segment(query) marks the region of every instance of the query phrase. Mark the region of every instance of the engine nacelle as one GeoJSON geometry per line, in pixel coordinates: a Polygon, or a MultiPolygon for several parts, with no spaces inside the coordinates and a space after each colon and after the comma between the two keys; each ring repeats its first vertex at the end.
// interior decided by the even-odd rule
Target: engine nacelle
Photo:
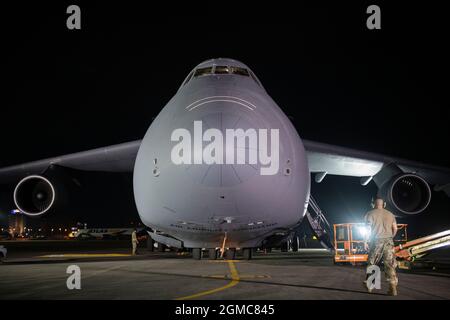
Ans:
{"type": "Polygon", "coordinates": [[[427,208],[431,200],[431,190],[427,182],[421,177],[415,174],[408,173],[404,173],[395,176],[380,189],[379,194],[382,198],[386,199],[387,203],[394,208],[404,214],[412,215],[413,214],[418,214],[427,208]]]}
{"type": "Polygon", "coordinates": [[[54,184],[46,177],[39,175],[30,175],[20,181],[15,188],[13,196],[14,202],[17,208],[23,213],[29,216],[38,216],[43,214],[50,210],[55,204],[57,197],[57,190],[54,184]]]}

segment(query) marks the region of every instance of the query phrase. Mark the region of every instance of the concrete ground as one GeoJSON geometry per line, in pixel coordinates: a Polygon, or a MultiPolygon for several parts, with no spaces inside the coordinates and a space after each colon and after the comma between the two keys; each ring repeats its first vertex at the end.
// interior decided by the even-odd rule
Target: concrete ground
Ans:
{"type": "Polygon", "coordinates": [[[322,252],[281,253],[259,254],[251,261],[238,260],[232,261],[219,260],[215,261],[206,260],[196,261],[187,256],[183,256],[172,253],[147,253],[133,258],[122,252],[115,256],[116,252],[109,251],[105,253],[94,253],[79,255],[72,253],[66,255],[54,254],[29,257],[11,258],[0,266],[0,299],[253,299],[257,300],[264,299],[450,299],[450,274],[434,272],[419,274],[399,272],[399,297],[386,296],[387,284],[383,280],[381,289],[369,295],[361,284],[364,278],[364,268],[358,267],[333,265],[330,254],[322,252]],[[79,265],[81,272],[81,290],[68,290],[66,283],[69,276],[66,272],[68,265],[79,265]]]}

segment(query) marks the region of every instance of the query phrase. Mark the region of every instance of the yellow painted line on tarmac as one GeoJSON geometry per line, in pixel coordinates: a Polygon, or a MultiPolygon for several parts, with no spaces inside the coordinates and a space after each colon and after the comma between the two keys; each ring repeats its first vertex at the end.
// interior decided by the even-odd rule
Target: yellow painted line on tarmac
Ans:
{"type": "Polygon", "coordinates": [[[232,263],[237,262],[241,262],[241,260],[207,260],[208,262],[213,263],[225,263],[234,262],[232,263]]]}
{"type": "Polygon", "coordinates": [[[198,298],[203,296],[208,295],[225,290],[229,288],[233,287],[239,283],[240,278],[236,268],[234,264],[234,261],[230,260],[227,260],[231,275],[231,281],[227,284],[221,287],[201,292],[187,296],[186,296],[174,299],[177,300],[185,300],[198,298]]]}
{"type": "Polygon", "coordinates": [[[37,258],[93,258],[112,257],[124,257],[131,256],[131,254],[130,254],[108,253],[106,254],[55,254],[47,255],[37,256],[37,258]]]}
{"type": "MultiPolygon", "coordinates": [[[[241,275],[239,276],[240,280],[249,279],[269,278],[271,278],[270,275],[241,275]]],[[[230,279],[231,278],[227,275],[205,275],[201,277],[208,278],[226,279],[230,279]]]]}

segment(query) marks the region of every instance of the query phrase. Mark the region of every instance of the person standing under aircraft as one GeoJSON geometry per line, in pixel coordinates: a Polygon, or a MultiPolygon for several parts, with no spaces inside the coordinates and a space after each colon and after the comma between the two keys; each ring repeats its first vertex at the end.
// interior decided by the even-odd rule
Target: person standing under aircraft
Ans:
{"type": "MultiPolygon", "coordinates": [[[[383,260],[386,279],[389,283],[389,288],[388,295],[397,296],[397,291],[398,279],[396,273],[397,264],[394,249],[394,244],[393,239],[398,231],[395,217],[391,212],[385,209],[385,201],[381,198],[376,198],[374,208],[365,215],[365,221],[371,226],[371,231],[369,245],[369,249],[368,268],[374,265],[379,265],[383,260]]],[[[371,288],[367,290],[371,293],[371,288]]]]}
{"type": "Polygon", "coordinates": [[[135,254],[136,256],[137,246],[139,242],[137,238],[137,233],[136,229],[134,229],[131,235],[132,245],[132,253],[133,257],[135,254]]]}

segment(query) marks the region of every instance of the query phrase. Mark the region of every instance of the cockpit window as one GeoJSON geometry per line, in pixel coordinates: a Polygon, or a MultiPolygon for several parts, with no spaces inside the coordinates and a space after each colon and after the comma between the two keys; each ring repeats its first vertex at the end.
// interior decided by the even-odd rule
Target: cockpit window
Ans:
{"type": "MultiPolygon", "coordinates": [[[[207,75],[218,74],[216,75],[227,74],[233,74],[242,76],[251,77],[259,84],[259,82],[256,78],[252,73],[251,71],[250,71],[245,68],[233,66],[215,66],[214,69],[211,67],[200,68],[195,70],[193,77],[197,77],[207,75]]],[[[191,77],[188,77],[188,78],[185,83],[187,83],[191,77]]]]}
{"type": "Polygon", "coordinates": [[[216,65],[214,74],[229,74],[230,72],[230,68],[226,66],[217,66],[216,65]]]}
{"type": "Polygon", "coordinates": [[[231,72],[234,74],[236,74],[244,76],[249,76],[249,73],[247,69],[239,67],[231,67],[231,72]]]}
{"type": "Polygon", "coordinates": [[[204,67],[206,68],[201,68],[196,70],[194,74],[194,77],[202,76],[203,75],[212,74],[212,67],[204,67]]]}

